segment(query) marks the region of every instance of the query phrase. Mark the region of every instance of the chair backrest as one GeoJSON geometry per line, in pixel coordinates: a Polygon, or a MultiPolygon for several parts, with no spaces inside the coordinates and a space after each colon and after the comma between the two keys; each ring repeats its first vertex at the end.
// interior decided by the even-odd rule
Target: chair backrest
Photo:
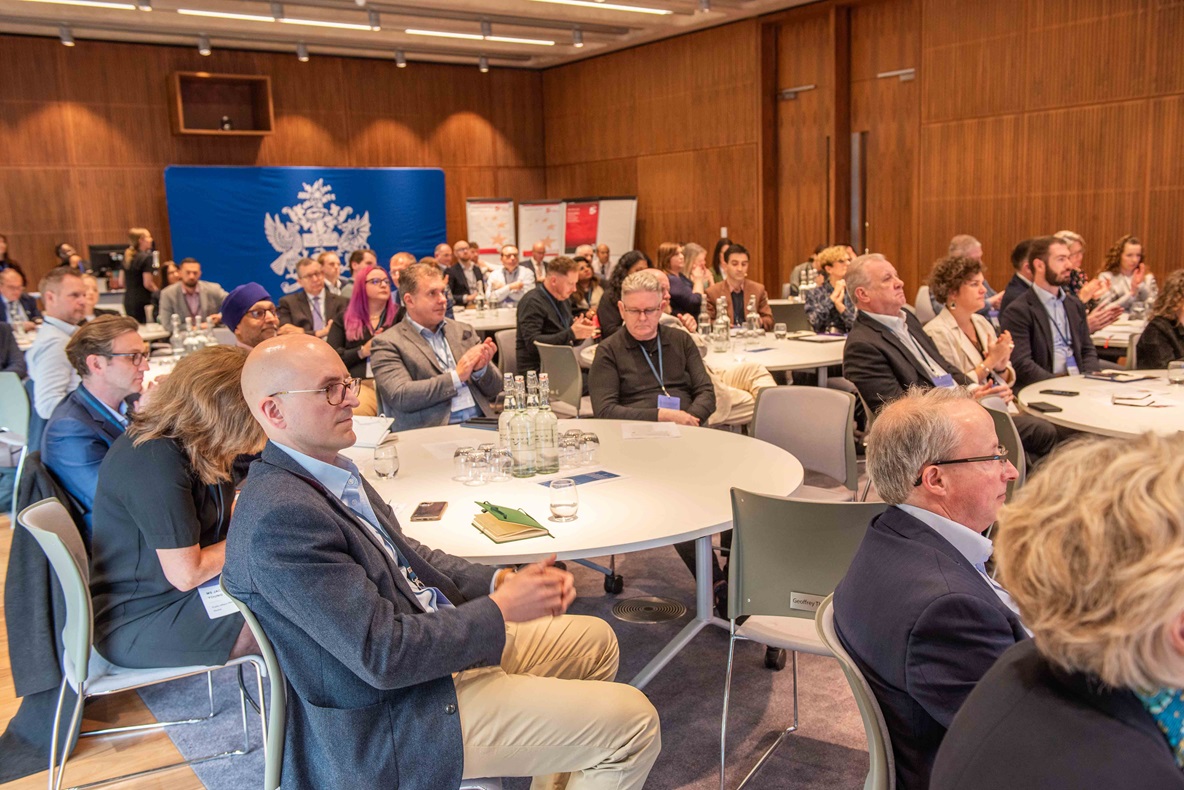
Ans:
{"type": "Polygon", "coordinates": [[[833,594],[824,600],[815,617],[816,630],[820,639],[834,655],[841,667],[855,698],[864,726],[868,744],[869,758],[869,774],[863,790],[895,790],[895,767],[890,735],[880,707],[869,685],[858,667],[845,650],[834,629],[833,594]]]}
{"type": "Polygon", "coordinates": [[[798,302],[785,304],[771,304],[770,307],[775,323],[785,323],[789,332],[806,331],[814,331],[805,311],[805,304],[798,302]]]}
{"type": "Polygon", "coordinates": [[[12,371],[0,372],[0,430],[11,432],[26,437],[31,409],[29,398],[18,374],[12,371]]]}
{"type": "Polygon", "coordinates": [[[24,381],[24,388],[26,392],[26,401],[30,406],[27,426],[23,431],[27,440],[27,446],[34,449],[39,449],[41,445],[41,437],[47,421],[37,413],[36,409],[31,405],[35,403],[35,383],[31,378],[24,381]]]}
{"type": "Polygon", "coordinates": [[[268,673],[270,697],[267,719],[267,734],[264,785],[264,790],[278,790],[280,786],[283,759],[286,722],[286,682],[273,647],[254,614],[245,604],[229,593],[225,586],[224,579],[220,579],[219,585],[222,591],[232,602],[243,616],[258,645],[268,673]]]}
{"type": "Polygon", "coordinates": [[[824,474],[842,483],[854,493],[858,487],[858,473],[854,432],[854,417],[855,397],[849,393],[831,389],[796,386],[781,386],[762,389],[757,398],[752,425],[753,436],[782,448],[794,455],[807,469],[824,474]]]}
{"type": "Polygon", "coordinates": [[[90,658],[93,623],[93,611],[89,588],[89,568],[86,552],[78,529],[66,508],[55,497],[40,501],[22,510],[17,517],[18,523],[27,530],[38,543],[54,571],[63,592],[66,608],[66,619],[62,635],[67,659],[65,668],[70,685],[78,690],[86,680],[90,658]]]}
{"type": "Polygon", "coordinates": [[[1137,346],[1142,333],[1135,333],[1130,336],[1128,343],[1128,347],[1126,355],[1126,368],[1129,370],[1138,370],[1137,350],[1137,346]]]}
{"type": "Polygon", "coordinates": [[[516,374],[517,369],[516,344],[517,332],[516,328],[511,328],[496,331],[494,337],[499,353],[498,368],[504,373],[516,374]]]}
{"type": "Polygon", "coordinates": [[[792,294],[792,283],[783,283],[781,287],[781,299],[789,299],[792,294]]]}
{"type": "Polygon", "coordinates": [[[1008,451],[1008,458],[1013,464],[1017,470],[1017,479],[1008,485],[1006,501],[1010,501],[1015,491],[1022,487],[1026,479],[1026,457],[1018,431],[1011,417],[1007,412],[986,407],[987,412],[991,415],[999,442],[1008,451]]]}
{"type": "Polygon", "coordinates": [[[820,603],[830,594],[846,572],[871,520],[889,506],[882,502],[815,502],[758,494],[733,487],[731,491],[733,519],[733,539],[729,564],[729,590],[728,615],[731,620],[742,615],[772,615],[813,619],[820,603]]]}
{"type": "Polygon", "coordinates": [[[578,353],[574,347],[567,345],[554,345],[534,341],[539,354],[541,372],[547,373],[550,386],[549,398],[553,401],[559,401],[570,405],[578,415],[582,393],[582,370],[579,363],[578,353]]]}
{"type": "Polygon", "coordinates": [[[923,324],[927,323],[937,316],[935,311],[934,311],[930,297],[929,285],[922,285],[917,291],[915,303],[915,313],[919,321],[923,324]]]}

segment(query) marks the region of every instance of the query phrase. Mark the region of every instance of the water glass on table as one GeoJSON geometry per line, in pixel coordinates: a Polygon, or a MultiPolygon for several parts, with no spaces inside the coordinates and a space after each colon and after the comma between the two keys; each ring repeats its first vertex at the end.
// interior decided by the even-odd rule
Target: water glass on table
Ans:
{"type": "Polygon", "coordinates": [[[584,432],[581,437],[581,459],[583,464],[588,465],[597,463],[598,453],[600,445],[600,441],[598,435],[592,432],[584,432]]]}
{"type": "Polygon", "coordinates": [[[512,451],[507,448],[495,448],[489,456],[488,478],[490,482],[503,482],[511,479],[512,457],[512,451]]]}
{"type": "Polygon", "coordinates": [[[786,323],[775,323],[773,329],[773,333],[776,340],[784,340],[786,337],[788,332],[786,323]]]}
{"type": "Polygon", "coordinates": [[[1184,385],[1184,361],[1170,361],[1167,368],[1167,379],[1170,385],[1184,385]]]}
{"type": "Polygon", "coordinates": [[[470,456],[469,461],[469,478],[465,481],[467,486],[479,486],[489,482],[491,478],[490,463],[485,454],[475,450],[470,456]]]}
{"type": "Polygon", "coordinates": [[[378,445],[374,449],[373,457],[375,474],[380,478],[390,478],[396,475],[400,467],[397,449],[397,442],[389,441],[378,445]]]}
{"type": "Polygon", "coordinates": [[[578,492],[574,481],[566,478],[560,478],[550,481],[550,505],[551,515],[550,520],[556,522],[569,522],[577,519],[578,505],[578,492]]]}
{"type": "Polygon", "coordinates": [[[458,447],[454,452],[453,460],[454,472],[452,479],[459,482],[468,482],[470,475],[471,461],[476,451],[471,447],[458,447]]]}
{"type": "Polygon", "coordinates": [[[566,435],[560,440],[559,449],[559,458],[560,468],[564,470],[571,470],[577,468],[582,465],[582,446],[580,438],[574,438],[566,435]]]}

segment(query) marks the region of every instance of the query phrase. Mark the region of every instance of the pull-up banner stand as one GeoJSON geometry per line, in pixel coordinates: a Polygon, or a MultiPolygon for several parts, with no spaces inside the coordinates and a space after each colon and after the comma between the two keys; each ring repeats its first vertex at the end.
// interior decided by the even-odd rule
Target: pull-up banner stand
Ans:
{"type": "Polygon", "coordinates": [[[509,198],[471,198],[466,201],[467,240],[476,244],[479,252],[479,258],[482,262],[496,265],[500,263],[500,249],[507,244],[517,245],[514,220],[514,201],[509,198]]]}

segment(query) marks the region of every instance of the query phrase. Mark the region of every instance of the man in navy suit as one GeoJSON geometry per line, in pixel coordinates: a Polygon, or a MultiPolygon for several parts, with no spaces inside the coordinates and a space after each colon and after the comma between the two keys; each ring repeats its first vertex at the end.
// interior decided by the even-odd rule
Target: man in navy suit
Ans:
{"type": "Polygon", "coordinates": [[[972,688],[1005,650],[1027,636],[1010,596],[986,574],[985,564],[992,554],[992,543],[981,534],[993,523],[1016,471],[998,442],[991,417],[965,390],[936,388],[924,392],[914,389],[882,410],[868,437],[867,468],[880,496],[893,506],[873,520],[848,571],[834,592],[836,633],[866,678],[882,709],[895,756],[896,784],[900,790],[925,790],[943,734],[972,688]]]}
{"type": "Polygon", "coordinates": [[[25,332],[35,329],[35,320],[42,318],[34,298],[24,292],[25,283],[23,275],[15,269],[9,268],[0,271],[0,320],[13,325],[14,329],[19,325],[25,332]]]}
{"type": "Polygon", "coordinates": [[[130,408],[142,390],[144,375],[148,368],[148,356],[135,319],[124,316],[101,316],[77,329],[66,345],[66,356],[81,377],[81,384],[56,406],[43,433],[41,449],[43,461],[78,505],[83,515],[89,535],[99,467],[109,448],[128,426],[130,408]]]}

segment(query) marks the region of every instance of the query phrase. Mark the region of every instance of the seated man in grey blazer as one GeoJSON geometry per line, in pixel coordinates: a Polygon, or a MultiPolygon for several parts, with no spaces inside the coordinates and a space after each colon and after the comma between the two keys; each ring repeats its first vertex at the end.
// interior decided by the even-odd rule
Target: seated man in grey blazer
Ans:
{"type": "Polygon", "coordinates": [[[302,290],[282,296],[278,305],[278,318],[280,326],[295,325],[306,333],[325,339],[336,314],[344,309],[348,302],[345,298],[333,294],[326,288],[322,264],[310,258],[303,258],[296,263],[296,274],[302,290]]]}
{"type": "Polygon", "coordinates": [[[242,374],[242,392],[269,441],[244,484],[229,531],[223,580],[228,590],[250,608],[273,643],[289,687],[282,782],[285,790],[344,788],[457,788],[465,776],[535,776],[535,787],[564,787],[563,773],[571,773],[568,790],[640,790],[660,750],[659,716],[642,692],[615,682],[619,650],[611,627],[597,618],[564,615],[576,594],[570,574],[554,567],[554,556],[517,571],[471,564],[405,536],[392,510],[341,452],[356,442],[350,411],[357,406],[357,383],[332,347],[311,337],[292,335],[265,340],[251,352],[242,374]]]}
{"type": "Polygon", "coordinates": [[[193,258],[184,258],[179,265],[180,281],[161,289],[157,321],[167,328],[171,326],[172,316],[178,316],[183,327],[185,318],[204,319],[215,325],[220,321],[220,308],[227,294],[220,284],[201,280],[202,271],[200,262],[193,258]]]}
{"type": "Polygon", "coordinates": [[[501,375],[491,361],[497,347],[490,338],[483,341],[470,325],[445,318],[448,287],[439,269],[433,264],[418,263],[407,267],[399,275],[399,293],[406,311],[406,318],[373,338],[371,349],[371,365],[382,413],[394,418],[394,429],[398,431],[463,422],[474,417],[493,415],[492,403],[503,388],[501,375]]]}

